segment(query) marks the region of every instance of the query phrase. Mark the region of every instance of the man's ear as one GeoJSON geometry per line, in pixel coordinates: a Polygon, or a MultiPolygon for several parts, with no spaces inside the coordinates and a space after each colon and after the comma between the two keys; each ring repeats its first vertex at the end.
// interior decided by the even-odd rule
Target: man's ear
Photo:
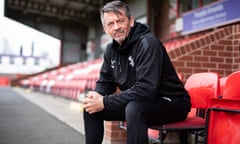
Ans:
{"type": "Polygon", "coordinates": [[[134,17],[132,15],[130,18],[130,26],[133,27],[134,25],[134,17]]]}

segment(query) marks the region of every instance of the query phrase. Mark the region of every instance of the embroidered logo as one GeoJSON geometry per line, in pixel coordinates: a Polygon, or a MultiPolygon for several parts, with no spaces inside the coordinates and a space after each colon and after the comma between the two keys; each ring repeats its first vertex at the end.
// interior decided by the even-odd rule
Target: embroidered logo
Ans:
{"type": "Polygon", "coordinates": [[[133,68],[135,64],[134,65],[134,61],[132,57],[133,56],[130,56],[128,57],[129,63],[133,68]]]}
{"type": "Polygon", "coordinates": [[[115,65],[116,61],[115,60],[111,60],[111,67],[114,68],[115,68],[115,65]]]}

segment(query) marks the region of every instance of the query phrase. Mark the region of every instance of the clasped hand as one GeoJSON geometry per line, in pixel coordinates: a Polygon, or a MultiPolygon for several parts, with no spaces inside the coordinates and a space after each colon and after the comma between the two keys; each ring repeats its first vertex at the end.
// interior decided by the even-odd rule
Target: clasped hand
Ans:
{"type": "Polygon", "coordinates": [[[86,98],[82,101],[83,105],[83,107],[87,113],[88,112],[90,114],[92,114],[100,111],[104,109],[103,98],[103,96],[98,93],[94,91],[90,91],[89,93],[88,91],[86,98]]]}

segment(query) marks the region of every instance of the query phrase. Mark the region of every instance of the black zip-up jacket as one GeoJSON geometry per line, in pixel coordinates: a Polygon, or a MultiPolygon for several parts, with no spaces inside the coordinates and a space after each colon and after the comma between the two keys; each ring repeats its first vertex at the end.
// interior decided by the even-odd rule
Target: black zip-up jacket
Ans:
{"type": "Polygon", "coordinates": [[[164,46],[162,44],[150,31],[145,25],[135,22],[134,26],[131,29],[128,36],[124,41],[121,46],[115,41],[108,45],[104,54],[104,61],[100,72],[100,76],[95,90],[104,96],[103,102],[106,109],[113,109],[125,106],[128,102],[133,101],[153,101],[158,99],[162,97],[175,98],[181,98],[187,102],[190,107],[190,99],[188,94],[184,87],[183,83],[179,79],[175,70],[168,56],[164,46]],[[116,90],[117,86],[122,91],[119,93],[114,93],[116,90]]]}

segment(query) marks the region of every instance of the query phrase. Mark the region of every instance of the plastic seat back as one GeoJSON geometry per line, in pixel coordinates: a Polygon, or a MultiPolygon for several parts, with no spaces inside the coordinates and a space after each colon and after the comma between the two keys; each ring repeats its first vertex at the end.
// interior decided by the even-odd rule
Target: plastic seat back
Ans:
{"type": "Polygon", "coordinates": [[[240,99],[240,71],[236,71],[236,72],[231,73],[228,77],[225,84],[223,92],[223,98],[232,99],[240,99]]]}
{"type": "Polygon", "coordinates": [[[191,98],[192,107],[191,108],[191,112],[189,112],[188,117],[183,121],[170,123],[159,126],[153,126],[152,129],[156,129],[160,131],[159,138],[160,143],[163,143],[164,138],[164,132],[173,131],[183,131],[194,132],[195,136],[195,143],[199,142],[198,141],[199,131],[201,131],[205,129],[205,118],[203,118],[205,115],[205,110],[209,107],[210,99],[217,96],[218,92],[219,77],[217,73],[209,72],[205,72],[201,73],[195,73],[188,77],[184,85],[189,94],[191,98]],[[202,109],[204,110],[203,116],[202,114],[202,109]]]}
{"type": "Polygon", "coordinates": [[[210,103],[210,99],[218,96],[219,92],[219,76],[217,73],[211,72],[203,72],[201,73],[195,73],[190,76],[186,81],[185,86],[186,90],[188,91],[191,98],[192,108],[202,108],[204,109],[208,108],[210,103]]]}
{"type": "Polygon", "coordinates": [[[240,142],[240,121],[239,123],[240,117],[240,100],[226,99],[222,99],[216,98],[211,100],[211,107],[208,112],[207,129],[207,144],[236,144],[240,142]]]}

